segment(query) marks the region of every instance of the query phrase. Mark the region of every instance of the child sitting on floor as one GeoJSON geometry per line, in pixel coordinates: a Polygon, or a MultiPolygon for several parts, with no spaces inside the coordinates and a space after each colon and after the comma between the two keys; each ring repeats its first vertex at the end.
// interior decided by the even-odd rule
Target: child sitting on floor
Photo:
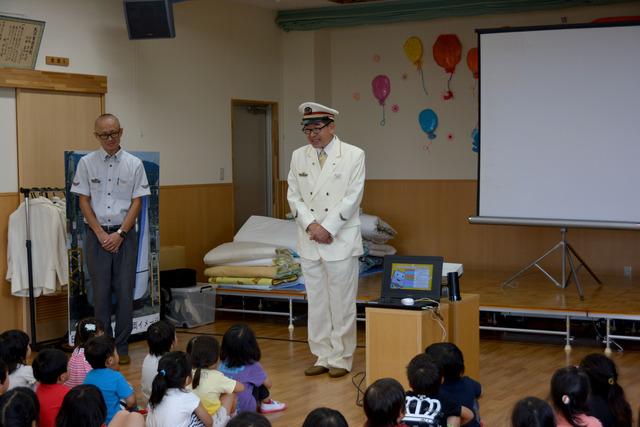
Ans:
{"type": "Polygon", "coordinates": [[[40,351],[34,360],[32,365],[34,376],[38,382],[35,390],[40,406],[39,427],[54,427],[56,418],[65,396],[70,390],[64,383],[67,378],[67,358],[65,353],[60,350],[51,348],[40,351]]]}
{"type": "Polygon", "coordinates": [[[20,387],[28,387],[33,389],[36,381],[33,375],[33,371],[31,366],[27,365],[27,361],[31,355],[30,340],[28,335],[24,332],[20,330],[9,330],[0,334],[0,357],[7,365],[10,380],[9,389],[20,387]]]}
{"type": "Polygon", "coordinates": [[[101,321],[93,317],[80,319],[76,326],[76,332],[74,340],[75,347],[67,364],[68,380],[64,383],[67,387],[72,388],[83,383],[87,373],[92,369],[90,364],[88,363],[84,354],[84,347],[87,341],[92,337],[104,334],[104,327],[101,321]]]}
{"type": "Polygon", "coordinates": [[[273,400],[269,398],[272,382],[260,364],[261,352],[253,331],[247,324],[236,324],[228,329],[224,334],[221,347],[221,363],[218,369],[226,376],[242,383],[246,389],[238,395],[238,412],[249,411],[267,413],[277,412],[286,409],[286,404],[273,400]]]}
{"type": "Polygon", "coordinates": [[[626,399],[624,391],[618,382],[618,374],[615,363],[608,357],[599,353],[593,353],[586,356],[580,363],[580,368],[586,373],[590,380],[591,392],[587,402],[587,414],[595,417],[600,420],[604,427],[631,427],[632,423],[632,411],[630,405],[626,399]]]}
{"type": "Polygon", "coordinates": [[[213,336],[198,336],[189,341],[186,352],[191,356],[192,368],[192,382],[187,388],[193,391],[200,399],[207,412],[212,415],[214,427],[222,427],[226,425],[236,408],[236,397],[233,393],[238,393],[244,390],[243,384],[227,377],[216,369],[218,364],[219,356],[219,343],[213,336]]]}
{"type": "MultiPolygon", "coordinates": [[[[66,394],[56,420],[56,427],[106,427],[105,423],[107,411],[104,399],[99,389],[93,385],[85,384],[74,387],[66,394]]],[[[120,410],[113,418],[108,427],[143,427],[145,424],[144,416],[139,413],[120,410]]]]}
{"type": "Polygon", "coordinates": [[[141,376],[141,391],[144,397],[147,402],[151,393],[153,380],[156,376],[159,359],[165,354],[171,351],[177,342],[175,328],[172,324],[164,320],[161,320],[149,326],[147,330],[147,342],[149,349],[149,354],[146,355],[143,361],[141,376]]]}
{"type": "Polygon", "coordinates": [[[440,366],[444,380],[440,388],[439,394],[454,402],[472,410],[474,414],[474,419],[464,425],[470,427],[480,427],[478,398],[480,398],[482,390],[480,383],[467,376],[463,376],[465,368],[464,364],[464,360],[462,352],[455,344],[446,342],[432,344],[426,348],[425,353],[433,358],[433,360],[440,366]]]}
{"type": "Polygon", "coordinates": [[[406,424],[402,423],[405,412],[405,403],[406,397],[402,385],[396,380],[392,378],[383,378],[377,380],[366,389],[363,400],[363,405],[367,420],[364,427],[406,427],[406,424]]]}
{"type": "Polygon", "coordinates": [[[197,396],[185,388],[191,381],[191,363],[187,354],[178,351],[165,354],[160,360],[158,366],[158,372],[152,384],[152,391],[149,401],[146,427],[183,427],[201,425],[212,427],[213,420],[202,404],[197,396]]]}
{"type": "Polygon", "coordinates": [[[473,418],[473,414],[470,409],[460,405],[439,394],[440,386],[443,380],[440,368],[431,357],[424,353],[416,356],[412,359],[407,367],[407,375],[411,390],[407,395],[404,422],[409,425],[414,425],[439,427],[460,426],[463,419],[467,422],[473,418]]]}
{"type": "Polygon", "coordinates": [[[580,369],[572,366],[558,369],[551,378],[551,396],[555,410],[556,416],[556,422],[558,427],[602,427],[601,422],[597,418],[587,415],[587,401],[590,391],[589,381],[588,376],[580,369]]]}
{"type": "Polygon", "coordinates": [[[106,424],[109,424],[114,416],[121,408],[120,401],[123,400],[127,408],[132,408],[136,407],[136,400],[134,391],[122,374],[115,369],[118,365],[119,358],[113,338],[106,335],[102,335],[91,338],[86,344],[85,349],[85,356],[87,360],[93,368],[86,376],[84,384],[92,384],[98,387],[102,393],[107,409],[107,413],[106,424]]]}
{"type": "Polygon", "coordinates": [[[536,397],[526,397],[517,402],[513,409],[511,417],[511,427],[556,427],[556,422],[553,410],[548,403],[536,397]]]}
{"type": "Polygon", "coordinates": [[[15,427],[31,427],[36,426],[39,418],[39,402],[34,392],[31,388],[23,387],[15,387],[0,397],[0,426],[15,427]]]}

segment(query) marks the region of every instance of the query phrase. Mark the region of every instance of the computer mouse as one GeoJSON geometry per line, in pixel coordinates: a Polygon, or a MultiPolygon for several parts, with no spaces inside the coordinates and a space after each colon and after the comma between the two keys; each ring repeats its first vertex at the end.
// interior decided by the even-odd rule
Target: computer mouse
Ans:
{"type": "Polygon", "coordinates": [[[413,298],[402,298],[401,301],[402,304],[408,306],[410,306],[414,305],[415,301],[413,298]]]}

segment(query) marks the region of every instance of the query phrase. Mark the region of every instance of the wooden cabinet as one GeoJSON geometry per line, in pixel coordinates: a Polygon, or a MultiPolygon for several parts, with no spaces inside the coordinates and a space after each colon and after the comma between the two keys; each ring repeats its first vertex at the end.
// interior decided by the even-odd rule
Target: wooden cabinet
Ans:
{"type": "Polygon", "coordinates": [[[391,377],[401,382],[405,388],[409,389],[406,377],[406,366],[415,355],[424,351],[427,346],[435,342],[449,341],[455,343],[463,352],[465,358],[466,374],[474,378],[479,377],[479,296],[474,294],[463,294],[462,300],[457,302],[443,301],[437,313],[430,310],[415,310],[391,309],[366,307],[366,381],[368,385],[380,378],[391,377]]]}

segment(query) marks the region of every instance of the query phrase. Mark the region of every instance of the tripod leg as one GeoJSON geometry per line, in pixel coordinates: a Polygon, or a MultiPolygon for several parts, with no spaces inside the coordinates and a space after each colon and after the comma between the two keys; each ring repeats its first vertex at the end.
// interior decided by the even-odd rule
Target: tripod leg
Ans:
{"type": "Polygon", "coordinates": [[[576,285],[581,300],[584,300],[584,294],[582,286],[580,282],[580,280],[575,269],[573,259],[569,254],[568,259],[571,271],[572,274],[575,280],[576,285]]]}
{"type": "Polygon", "coordinates": [[[590,268],[585,262],[578,254],[571,245],[567,243],[567,246],[569,250],[578,260],[584,267],[594,279],[597,283],[601,285],[602,283],[601,281],[590,268]]]}
{"type": "Polygon", "coordinates": [[[513,275],[501,285],[503,288],[530,269],[535,266],[543,259],[561,246],[564,243],[560,242],[541,256],[519,271],[513,275]]]}

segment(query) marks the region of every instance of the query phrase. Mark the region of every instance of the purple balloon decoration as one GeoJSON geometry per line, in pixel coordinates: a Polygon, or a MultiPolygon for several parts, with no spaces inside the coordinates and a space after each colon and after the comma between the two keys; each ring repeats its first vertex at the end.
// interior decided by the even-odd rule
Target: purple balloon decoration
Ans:
{"type": "Polygon", "coordinates": [[[388,96],[390,92],[390,78],[386,75],[377,75],[372,81],[372,89],[374,97],[378,100],[379,104],[383,106],[385,105],[385,101],[388,96]]]}
{"type": "Polygon", "coordinates": [[[385,101],[388,96],[390,92],[390,78],[386,75],[377,75],[372,81],[372,91],[374,96],[382,107],[383,109],[382,115],[382,119],[379,125],[384,126],[386,122],[385,111],[385,101]]]}

